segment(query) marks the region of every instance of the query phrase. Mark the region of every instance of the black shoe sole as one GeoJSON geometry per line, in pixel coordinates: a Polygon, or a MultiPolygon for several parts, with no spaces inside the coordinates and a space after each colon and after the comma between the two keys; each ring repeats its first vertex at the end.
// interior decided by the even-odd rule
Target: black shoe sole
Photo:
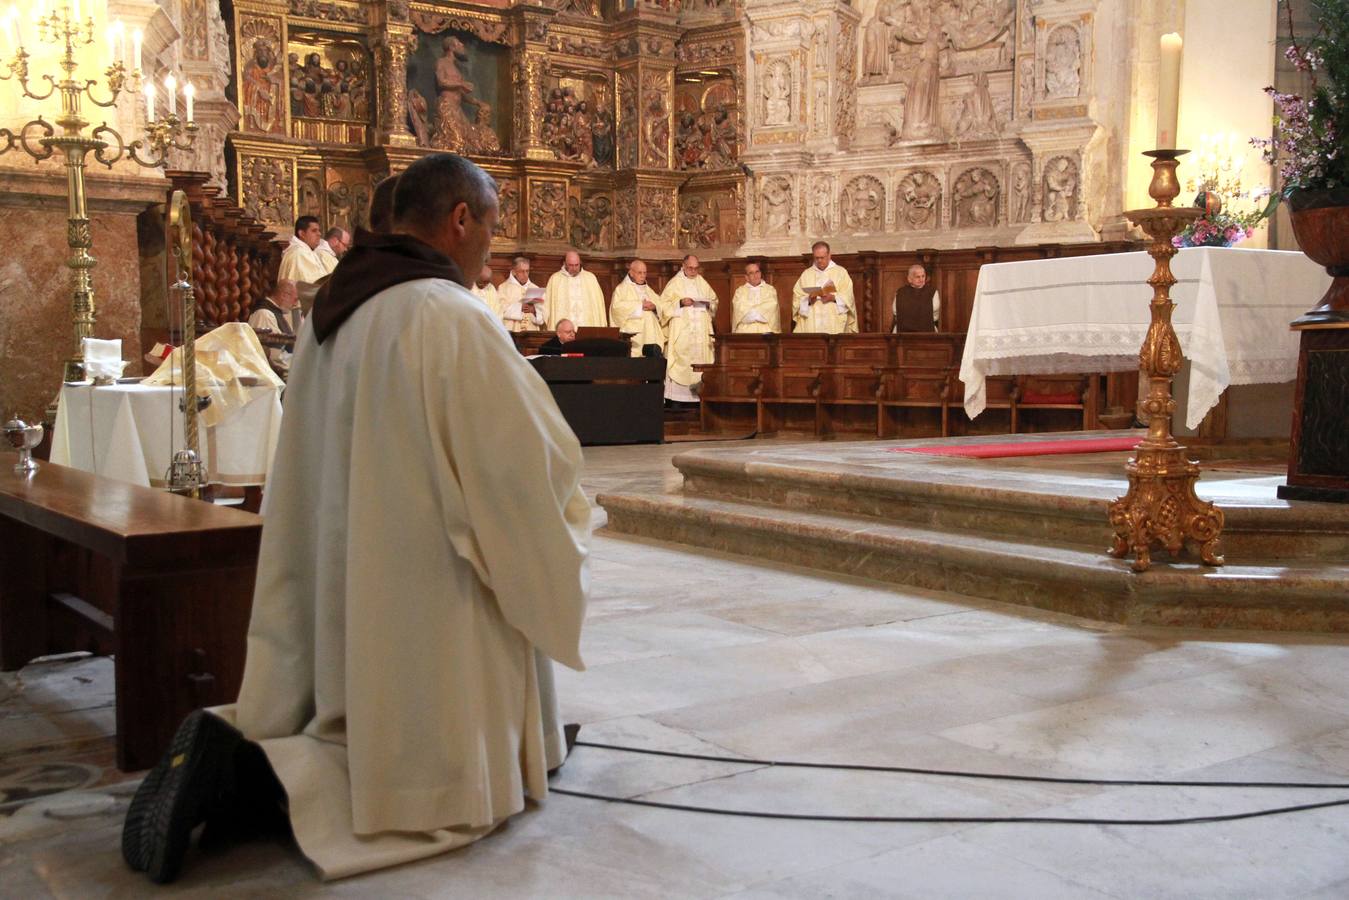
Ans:
{"type": "Polygon", "coordinates": [[[217,717],[200,710],[190,714],[180,726],[165,756],[142,784],[129,809],[123,835],[123,856],[133,869],[144,871],[154,883],[171,883],[178,875],[194,829],[206,819],[218,797],[232,788],[232,765],[234,751],[243,739],[241,733],[217,717]]]}

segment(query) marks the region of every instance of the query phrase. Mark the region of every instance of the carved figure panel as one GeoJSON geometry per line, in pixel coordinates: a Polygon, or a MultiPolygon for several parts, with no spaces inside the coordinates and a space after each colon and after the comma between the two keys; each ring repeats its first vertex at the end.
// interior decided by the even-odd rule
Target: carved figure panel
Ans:
{"type": "Polygon", "coordinates": [[[418,31],[428,34],[437,34],[447,31],[465,32],[485,42],[507,45],[510,43],[509,34],[510,30],[505,21],[475,18],[471,16],[412,9],[409,16],[410,21],[418,31]]]}
{"type": "Polygon", "coordinates": [[[637,194],[638,226],[642,243],[648,246],[673,244],[677,222],[677,214],[674,201],[674,192],[670,189],[650,187],[638,187],[637,194]]]}
{"type": "Polygon", "coordinates": [[[1043,221],[1050,222],[1071,221],[1077,217],[1079,175],[1077,163],[1069,156],[1057,156],[1050,159],[1045,166],[1043,178],[1043,221]]]}
{"type": "Polygon", "coordinates": [[[367,19],[360,4],[337,2],[333,0],[289,0],[289,12],[294,16],[299,16],[320,21],[364,24],[367,19]]]}
{"type": "Polygon", "coordinates": [[[992,227],[999,223],[1000,182],[995,174],[987,168],[975,167],[964,171],[956,180],[952,189],[953,227],[992,227]]]}
{"type": "Polygon", "coordinates": [[[710,198],[698,195],[683,196],[680,202],[679,229],[679,245],[683,248],[693,250],[715,247],[722,239],[713,202],[710,198]]]}
{"type": "Polygon", "coordinates": [[[941,198],[942,190],[941,183],[937,176],[927,171],[917,171],[904,176],[898,184],[896,192],[896,227],[901,230],[933,230],[942,227],[941,198]]]}
{"type": "Polygon", "coordinates": [[[853,232],[877,232],[883,230],[885,217],[885,188],[880,180],[872,176],[863,175],[852,178],[845,186],[841,196],[840,208],[844,229],[853,232]]]}
{"type": "Polygon", "coordinates": [[[209,58],[210,41],[209,28],[209,6],[206,0],[183,0],[181,7],[182,52],[185,58],[200,60],[209,58]]]}
{"type": "Polygon", "coordinates": [[[324,222],[327,218],[324,207],[324,192],[323,176],[321,171],[301,171],[297,188],[297,217],[307,215],[313,216],[324,222]]]}
{"type": "Polygon", "coordinates": [[[625,168],[637,167],[639,157],[638,138],[640,119],[636,75],[629,70],[618,74],[618,88],[619,120],[617,132],[617,157],[619,166],[625,168]]]}
{"type": "Polygon", "coordinates": [[[835,181],[832,176],[822,175],[813,177],[809,190],[809,203],[807,219],[807,229],[812,234],[828,235],[836,229],[835,201],[836,195],[835,181]]]}
{"type": "Polygon", "coordinates": [[[608,191],[583,192],[579,195],[573,195],[569,200],[571,214],[570,237],[571,246],[578,249],[593,250],[607,249],[613,218],[613,205],[608,191]]]}
{"type": "Polygon", "coordinates": [[[601,76],[561,76],[547,81],[544,88],[546,95],[540,138],[562,159],[581,162],[594,167],[611,168],[614,160],[614,127],[609,83],[601,76]]]}
{"type": "Polygon", "coordinates": [[[641,165],[653,167],[667,167],[670,162],[670,113],[667,99],[670,77],[667,72],[643,72],[642,77],[642,140],[641,165]]]}
{"type": "Polygon", "coordinates": [[[514,240],[519,238],[520,187],[518,179],[497,177],[499,215],[494,231],[494,237],[514,240]]]}
{"type": "Polygon", "coordinates": [[[789,237],[793,233],[792,222],[794,202],[792,183],[785,176],[775,175],[766,177],[761,181],[759,195],[760,200],[758,221],[760,237],[789,237]]]}
{"type": "Polygon", "coordinates": [[[835,111],[834,132],[841,137],[850,138],[855,130],[857,115],[856,90],[856,44],[857,28],[853,23],[844,21],[840,26],[838,40],[838,94],[835,111]]]}
{"type": "Polygon", "coordinates": [[[761,90],[762,102],[761,120],[765,126],[791,125],[793,121],[793,78],[790,60],[783,58],[777,58],[768,62],[764,70],[761,90]]]}
{"type": "Polygon", "coordinates": [[[296,218],[293,198],[295,190],[293,165],[289,160],[267,157],[241,155],[240,162],[241,177],[240,181],[244,210],[253,218],[269,226],[289,232],[296,218]]]}
{"type": "Polygon", "coordinates": [[[1050,32],[1046,41],[1044,71],[1044,99],[1070,99],[1078,97],[1081,89],[1081,42],[1077,29],[1070,25],[1059,25],[1050,32]]]}
{"type": "Polygon", "coordinates": [[[445,31],[434,34],[419,31],[414,34],[415,48],[407,63],[407,102],[409,125],[419,145],[477,155],[501,155],[507,142],[502,139],[508,120],[499,101],[502,86],[509,82],[510,50],[467,31],[445,31]]]}
{"type": "Polygon", "coordinates": [[[339,38],[319,32],[299,32],[292,29],[287,47],[291,125],[292,136],[302,140],[339,143],[363,143],[373,110],[372,98],[375,87],[370,54],[361,42],[343,37],[339,38]]]}
{"type": "Polygon", "coordinates": [[[550,180],[531,180],[529,184],[530,197],[529,204],[529,227],[530,237],[534,239],[560,241],[566,240],[567,195],[565,182],[550,180]]]}
{"type": "Polygon", "coordinates": [[[240,58],[239,65],[242,103],[241,126],[243,131],[262,134],[286,135],[285,110],[282,91],[281,24],[279,18],[243,17],[240,27],[240,58]]]}
{"type": "Polygon", "coordinates": [[[736,112],[734,82],[729,78],[721,78],[708,82],[693,82],[679,85],[676,91],[675,131],[674,138],[676,168],[681,169],[718,169],[732,167],[738,158],[739,137],[736,112]]]}
{"type": "Polygon", "coordinates": [[[615,246],[619,248],[628,248],[636,246],[636,211],[635,192],[629,189],[617,190],[614,199],[614,238],[615,246]]]}
{"type": "Polygon", "coordinates": [[[341,169],[329,168],[327,172],[327,213],[324,223],[330,227],[340,227],[352,234],[357,227],[368,228],[372,186],[368,172],[362,169],[341,169]]]}

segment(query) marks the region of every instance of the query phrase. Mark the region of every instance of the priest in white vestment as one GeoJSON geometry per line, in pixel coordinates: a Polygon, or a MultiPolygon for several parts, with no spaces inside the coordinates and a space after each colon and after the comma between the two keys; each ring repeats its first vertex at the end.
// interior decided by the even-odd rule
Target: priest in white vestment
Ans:
{"type": "Polygon", "coordinates": [[[345,230],[339,227],[333,227],[328,230],[315,249],[316,254],[329,274],[335,269],[338,262],[351,244],[351,237],[345,230]]]}
{"type": "Polygon", "coordinates": [[[751,261],[745,264],[745,283],[737,287],[732,299],[732,332],[737,333],[777,333],[781,331],[780,310],[776,288],[762,281],[762,270],[759,262],[751,261]]]}
{"type": "Polygon", "coordinates": [[[460,156],[434,153],[415,162],[399,177],[395,234],[363,234],[320,294],[300,334],[279,445],[264,504],[264,527],[242,688],[237,704],[188,716],[166,757],[147,777],[129,810],[123,837],[123,857],[157,881],[173,880],[193,826],[218,814],[248,788],[240,748],[261,752],[281,786],[296,844],[324,878],[337,878],[430,856],[476,841],[547,792],[547,772],[564,757],[549,658],[580,670],[579,641],[587,587],[590,507],[581,490],[581,449],[543,383],[490,313],[463,285],[484,265],[497,213],[496,185],[486,173],[460,156]]]}
{"type": "Polygon", "coordinates": [[[603,293],[595,276],[583,268],[580,256],[576,251],[568,251],[565,256],[563,269],[551,276],[547,283],[545,295],[546,315],[549,330],[556,330],[557,323],[563,319],[570,319],[578,328],[589,327],[605,327],[607,323],[603,293]]]}
{"type": "Polygon", "coordinates": [[[812,247],[813,264],[802,273],[793,288],[793,316],[796,333],[856,333],[858,329],[852,282],[846,270],[832,261],[830,247],[826,242],[818,241],[812,247]]]}
{"type": "Polygon", "coordinates": [[[482,302],[484,306],[492,313],[494,317],[499,315],[499,303],[498,292],[492,281],[492,271],[490,266],[484,265],[478,273],[469,291],[482,302]]]}
{"type": "Polygon", "coordinates": [[[317,219],[312,216],[301,216],[295,223],[294,233],[282,256],[278,273],[278,278],[305,284],[312,284],[326,277],[332,271],[324,263],[317,251],[322,239],[321,228],[317,219]]]}
{"type": "Polygon", "coordinates": [[[511,271],[507,278],[498,288],[499,314],[507,330],[513,332],[526,332],[539,331],[546,323],[543,289],[531,281],[530,275],[531,263],[527,257],[519,256],[514,259],[511,271]]]}
{"type": "Polygon", "coordinates": [[[696,364],[704,364],[713,362],[713,321],[718,301],[715,293],[700,273],[700,260],[690,253],[684,258],[680,271],[667,282],[661,298],[669,321],[666,353],[667,367],[664,397],[679,402],[700,402],[697,393],[703,374],[691,368],[696,364]]]}
{"type": "Polygon", "coordinates": [[[629,265],[627,274],[613,292],[610,308],[610,325],[619,329],[622,335],[630,341],[632,357],[643,356],[643,346],[654,345],[664,352],[666,339],[665,324],[668,319],[668,310],[661,301],[661,297],[647,282],[647,266],[643,260],[635,259],[629,265]]]}

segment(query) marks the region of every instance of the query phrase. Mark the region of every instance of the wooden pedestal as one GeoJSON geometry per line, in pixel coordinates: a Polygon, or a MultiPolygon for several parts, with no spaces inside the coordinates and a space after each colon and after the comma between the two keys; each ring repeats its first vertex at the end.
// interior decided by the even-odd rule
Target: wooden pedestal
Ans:
{"type": "Polygon", "coordinates": [[[1287,481],[1277,489],[1278,497],[1286,499],[1349,503],[1349,326],[1302,329],[1287,481]]]}

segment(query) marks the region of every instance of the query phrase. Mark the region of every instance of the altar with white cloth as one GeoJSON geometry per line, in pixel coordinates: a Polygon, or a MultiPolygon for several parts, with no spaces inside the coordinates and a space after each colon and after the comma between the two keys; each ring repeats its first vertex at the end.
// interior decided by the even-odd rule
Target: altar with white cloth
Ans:
{"type": "MultiPolygon", "coordinates": [[[[184,449],[183,418],[178,405],[183,393],[182,387],[123,384],[96,386],[90,383],[71,383],[62,387],[54,429],[50,461],[143,486],[163,487],[174,451],[184,449]]],[[[215,427],[199,424],[199,447],[208,483],[235,486],[261,486],[270,472],[281,421],[280,391],[272,385],[246,386],[247,402],[229,410],[215,427]]]]}
{"type": "MultiPolygon", "coordinates": [[[[964,409],[972,420],[986,408],[985,379],[990,375],[1132,370],[1138,368],[1138,355],[1149,325],[1151,289],[1146,283],[1155,262],[1141,252],[988,264],[981,267],[959,375],[965,386],[964,409]]],[[[1178,283],[1171,290],[1174,326],[1189,367],[1188,390],[1176,389],[1178,412],[1186,427],[1195,430],[1228,386],[1293,382],[1297,374],[1298,338],[1287,326],[1322,296],[1330,281],[1324,269],[1299,252],[1221,248],[1182,248],[1170,263],[1178,283]]]]}

